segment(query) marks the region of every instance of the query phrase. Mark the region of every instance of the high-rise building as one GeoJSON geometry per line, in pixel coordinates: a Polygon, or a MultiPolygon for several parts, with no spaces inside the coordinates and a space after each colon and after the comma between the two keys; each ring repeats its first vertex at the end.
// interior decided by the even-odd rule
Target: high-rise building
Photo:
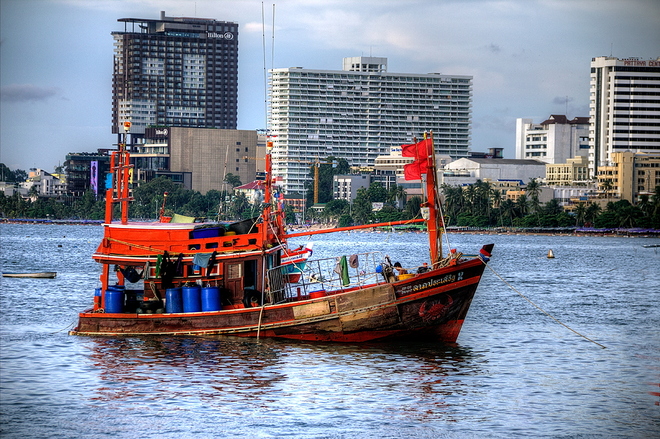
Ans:
{"type": "Polygon", "coordinates": [[[613,164],[612,155],[617,152],[630,151],[641,153],[660,153],[660,58],[648,60],[636,58],[621,59],[610,57],[592,58],[591,67],[590,96],[590,112],[591,122],[589,162],[591,177],[595,177],[599,167],[613,164]]]}
{"type": "Polygon", "coordinates": [[[273,166],[274,174],[283,176],[285,192],[304,192],[312,163],[330,156],[346,159],[351,166],[373,166],[377,156],[389,153],[390,147],[413,142],[414,137],[421,139],[423,132],[433,130],[436,152],[456,158],[467,157],[471,139],[472,77],[434,74],[387,73],[387,58],[373,57],[344,58],[343,70],[311,70],[300,67],[272,69],[270,80],[270,133],[274,135],[273,166]]]}
{"type": "Polygon", "coordinates": [[[564,115],[551,115],[550,118],[538,124],[534,124],[532,120],[520,118],[516,120],[516,159],[535,159],[550,164],[566,163],[570,159],[580,156],[587,156],[589,151],[589,117],[576,117],[570,120],[564,115]]]}
{"type": "Polygon", "coordinates": [[[124,23],[124,30],[112,32],[115,42],[113,81],[113,133],[123,132],[122,122],[128,121],[132,123],[130,134],[139,137],[147,127],[166,126],[237,129],[238,61],[238,24],[211,19],[167,17],[162,11],[159,19],[122,18],[117,21],[124,23]]]}

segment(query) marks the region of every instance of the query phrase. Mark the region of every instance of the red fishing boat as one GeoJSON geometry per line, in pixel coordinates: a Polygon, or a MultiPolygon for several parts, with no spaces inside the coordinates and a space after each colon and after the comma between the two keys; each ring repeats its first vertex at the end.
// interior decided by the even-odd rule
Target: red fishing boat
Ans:
{"type": "Polygon", "coordinates": [[[404,154],[416,158],[406,169],[407,178],[425,178],[427,200],[423,208],[424,218],[412,220],[289,234],[285,232],[283,211],[273,199],[270,154],[272,143],[268,142],[264,188],[265,207],[259,217],[230,224],[210,223],[128,222],[130,154],[122,143],[112,155],[113,187],[107,190],[104,235],[92,258],[104,266],[92,307],[79,314],[78,326],[70,333],[77,335],[224,335],[346,342],[357,342],[405,339],[455,342],[467,313],[493,245],[485,245],[477,255],[469,257],[453,250],[443,257],[441,247],[442,221],[436,181],[435,159],[431,138],[403,147],[404,154]],[[315,234],[425,222],[430,244],[428,257],[420,255],[419,267],[408,267],[409,273],[397,273],[387,257],[377,252],[349,253],[326,259],[310,259],[311,248],[287,249],[287,239],[315,234]],[[121,218],[113,221],[113,206],[120,204],[121,218]]]}

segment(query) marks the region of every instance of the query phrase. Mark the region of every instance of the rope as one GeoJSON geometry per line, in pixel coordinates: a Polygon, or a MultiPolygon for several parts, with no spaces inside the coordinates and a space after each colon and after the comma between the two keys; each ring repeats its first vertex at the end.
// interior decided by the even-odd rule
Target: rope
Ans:
{"type": "Polygon", "coordinates": [[[489,268],[495,275],[514,291],[524,299],[540,311],[558,323],[579,336],[599,346],[604,349],[607,347],[595,341],[576,331],[560,321],[537,305],[524,295],[521,293],[501,276],[485,261],[481,259],[485,266],[489,268]]]}
{"type": "Polygon", "coordinates": [[[263,302],[263,292],[262,294],[262,304],[260,312],[259,317],[257,332],[257,340],[259,340],[260,334],[260,330],[262,322],[262,316],[265,305],[263,302]]]}
{"type": "Polygon", "coordinates": [[[67,330],[71,328],[75,325],[76,321],[75,320],[67,326],[59,330],[52,332],[48,333],[52,335],[67,330]]]}

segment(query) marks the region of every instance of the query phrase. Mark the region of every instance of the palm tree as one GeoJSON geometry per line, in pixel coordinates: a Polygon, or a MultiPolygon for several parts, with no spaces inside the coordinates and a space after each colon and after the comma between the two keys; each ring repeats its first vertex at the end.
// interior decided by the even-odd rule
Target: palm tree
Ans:
{"type": "Polygon", "coordinates": [[[528,200],[526,195],[521,195],[516,202],[516,207],[522,218],[528,214],[528,200]]]}
{"type": "Polygon", "coordinates": [[[576,219],[576,226],[582,225],[584,222],[586,211],[586,207],[584,203],[579,203],[576,207],[574,213],[575,211],[576,219]]]}
{"type": "Polygon", "coordinates": [[[513,225],[513,218],[515,218],[517,213],[516,209],[516,205],[511,199],[507,199],[502,202],[500,206],[500,210],[503,216],[508,219],[507,225],[513,225]]]}

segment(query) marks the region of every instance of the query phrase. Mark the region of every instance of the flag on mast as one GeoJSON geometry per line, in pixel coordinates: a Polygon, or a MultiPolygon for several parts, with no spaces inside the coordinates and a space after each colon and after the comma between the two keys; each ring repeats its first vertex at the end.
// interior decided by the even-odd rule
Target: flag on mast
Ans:
{"type": "Polygon", "coordinates": [[[432,144],[432,140],[429,138],[413,144],[402,145],[402,157],[413,157],[416,159],[411,163],[404,166],[404,176],[405,180],[417,180],[421,179],[421,174],[428,174],[428,158],[431,153],[432,144]]]}

